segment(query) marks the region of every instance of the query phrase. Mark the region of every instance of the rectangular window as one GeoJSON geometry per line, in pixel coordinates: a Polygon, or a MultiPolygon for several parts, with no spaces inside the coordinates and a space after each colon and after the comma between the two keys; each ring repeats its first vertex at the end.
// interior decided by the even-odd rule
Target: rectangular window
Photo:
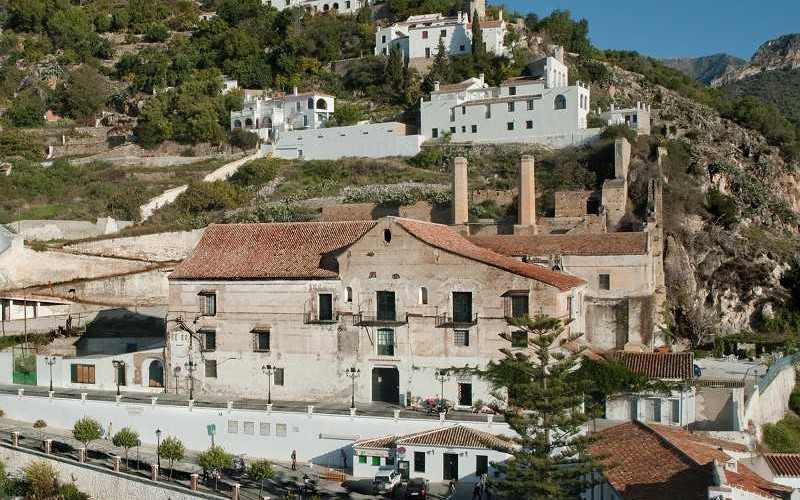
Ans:
{"type": "Polygon", "coordinates": [[[507,130],[509,131],[513,131],[514,129],[514,122],[507,122],[507,130]]]}
{"type": "Polygon", "coordinates": [[[95,384],[95,366],[86,364],[71,364],[71,383],[91,384],[95,384]]]}
{"type": "Polygon", "coordinates": [[[430,58],[431,56],[431,49],[429,48],[425,48],[425,58],[430,58]]]}
{"type": "Polygon", "coordinates": [[[381,43],[386,43],[386,35],[382,35],[381,39],[381,43]]]}
{"type": "Polygon", "coordinates": [[[432,138],[438,138],[439,134],[438,135],[438,130],[437,128],[433,128],[432,131],[432,138]]]}
{"type": "Polygon", "coordinates": [[[600,274],[599,277],[599,289],[602,290],[610,290],[610,275],[608,274],[600,274]]]}
{"type": "Polygon", "coordinates": [[[527,109],[530,111],[534,110],[534,100],[532,99],[528,99],[527,102],[527,109]]]}
{"type": "Polygon", "coordinates": [[[244,422],[243,423],[243,434],[248,435],[254,435],[255,433],[255,423],[246,421],[244,422]]]}
{"type": "Polygon", "coordinates": [[[455,121],[455,117],[456,113],[455,112],[455,108],[451,108],[450,111],[450,121],[453,122],[455,121]]]}
{"type": "Polygon", "coordinates": [[[453,321],[456,323],[470,323],[473,321],[472,312],[472,292],[453,292],[453,321]]]}
{"type": "Polygon", "coordinates": [[[228,423],[228,433],[231,434],[238,434],[239,429],[239,425],[238,421],[234,420],[229,420],[228,423]]]}
{"type": "Polygon", "coordinates": [[[526,128],[529,129],[533,129],[533,121],[531,120],[527,120],[526,123],[526,128]]]}
{"type": "Polygon", "coordinates": [[[472,383],[458,383],[458,404],[462,406],[472,406],[472,383]]]}
{"type": "Polygon", "coordinates": [[[216,351],[216,332],[212,330],[202,330],[198,333],[200,333],[202,341],[202,351],[216,351]]]}
{"type": "Polygon", "coordinates": [[[286,437],[287,435],[287,424],[283,424],[279,423],[275,425],[276,436],[279,437],[286,437]]]}
{"type": "Polygon", "coordinates": [[[422,39],[428,39],[428,31],[422,31],[422,39]]]}
{"type": "Polygon", "coordinates": [[[517,94],[517,90],[516,86],[510,86],[509,89],[509,95],[514,96],[517,94]]]}
{"type": "Polygon", "coordinates": [[[204,316],[216,316],[216,292],[202,292],[199,294],[200,300],[201,314],[204,316]]]}
{"type": "Polygon", "coordinates": [[[488,456],[484,455],[476,455],[476,476],[481,476],[484,474],[488,474],[488,456]]]}
{"type": "Polygon", "coordinates": [[[322,293],[318,295],[319,317],[319,321],[333,321],[333,313],[332,294],[328,293],[322,293]]]}
{"type": "Polygon", "coordinates": [[[380,466],[381,464],[381,457],[377,456],[373,456],[372,458],[371,456],[371,465],[374,466],[380,466]]]}
{"type": "Polygon", "coordinates": [[[461,52],[465,52],[466,50],[465,45],[461,44],[459,47],[459,51],[461,52]]]}
{"type": "Polygon", "coordinates": [[[217,360],[205,360],[205,378],[217,378],[217,360]]]}
{"type": "Polygon", "coordinates": [[[366,464],[367,462],[367,456],[365,455],[362,455],[358,456],[358,462],[361,464],[366,464]]]}
{"type": "Polygon", "coordinates": [[[462,115],[465,115],[466,113],[466,106],[462,106],[461,108],[462,112],[462,115]]]}
{"type": "Polygon", "coordinates": [[[385,458],[385,465],[390,466],[395,464],[395,457],[393,456],[389,456],[385,458]]]}
{"type": "Polygon", "coordinates": [[[442,38],[447,36],[447,31],[446,29],[442,29],[441,31],[440,29],[440,37],[442,37],[442,38]]]}
{"type": "Polygon", "coordinates": [[[511,316],[515,318],[523,317],[528,316],[529,312],[529,299],[528,295],[511,295],[511,316]]]}
{"type": "Polygon", "coordinates": [[[669,400],[671,409],[671,422],[674,424],[679,425],[681,421],[680,416],[680,400],[676,399],[669,400]]]}
{"type": "Polygon", "coordinates": [[[396,321],[396,312],[395,293],[390,291],[376,291],[377,313],[377,319],[380,321],[396,321]]]}
{"type": "Polygon", "coordinates": [[[491,112],[491,105],[489,104],[487,104],[485,108],[485,117],[486,119],[490,119],[492,115],[491,112]]]}
{"type": "Polygon", "coordinates": [[[377,331],[377,343],[378,355],[387,356],[394,356],[394,330],[384,328],[377,331]]]}
{"type": "Polygon", "coordinates": [[[273,385],[278,386],[284,386],[284,368],[277,368],[277,366],[274,370],[273,379],[273,385]]]}
{"type": "Polygon", "coordinates": [[[253,348],[254,352],[266,352],[270,351],[270,331],[268,330],[253,331],[253,348]]]}
{"type": "Polygon", "coordinates": [[[508,111],[510,112],[514,112],[515,110],[515,102],[512,101],[507,103],[508,111]]]}
{"type": "Polygon", "coordinates": [[[469,330],[454,330],[454,342],[455,346],[464,347],[469,347],[469,330]]]}
{"type": "Polygon", "coordinates": [[[512,334],[512,348],[524,348],[528,347],[528,333],[525,331],[513,331],[512,334]]]}
{"type": "Polygon", "coordinates": [[[346,0],[345,4],[345,8],[348,9],[352,8],[351,7],[351,2],[350,0],[346,0]]]}
{"type": "Polygon", "coordinates": [[[414,452],[414,472],[420,472],[425,473],[426,463],[426,456],[425,452],[414,452]]]}
{"type": "Polygon", "coordinates": [[[661,422],[661,400],[657,398],[647,398],[645,406],[645,420],[652,422],[661,422]]]}
{"type": "Polygon", "coordinates": [[[461,127],[461,131],[462,133],[466,133],[466,127],[465,125],[461,127]]]}
{"type": "Polygon", "coordinates": [[[471,128],[471,132],[473,133],[477,133],[478,129],[477,125],[472,125],[471,128]]]}
{"type": "Polygon", "coordinates": [[[450,127],[450,132],[451,134],[455,134],[456,132],[456,127],[450,127]]]}
{"type": "Polygon", "coordinates": [[[261,436],[269,436],[270,434],[270,423],[265,422],[261,422],[259,428],[259,432],[261,436]]]}

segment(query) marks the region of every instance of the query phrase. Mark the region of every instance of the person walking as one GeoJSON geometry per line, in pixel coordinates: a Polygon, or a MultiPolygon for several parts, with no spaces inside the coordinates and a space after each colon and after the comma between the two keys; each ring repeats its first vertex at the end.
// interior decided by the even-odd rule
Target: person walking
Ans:
{"type": "Polygon", "coordinates": [[[296,460],[297,456],[296,454],[296,450],[293,449],[291,455],[291,470],[296,470],[296,460]]]}
{"type": "Polygon", "coordinates": [[[109,422],[108,427],[106,438],[106,439],[111,440],[112,440],[113,436],[112,431],[112,422],[109,422]]]}
{"type": "Polygon", "coordinates": [[[451,498],[455,495],[456,491],[455,481],[451,480],[448,486],[448,494],[447,498],[451,498]]]}

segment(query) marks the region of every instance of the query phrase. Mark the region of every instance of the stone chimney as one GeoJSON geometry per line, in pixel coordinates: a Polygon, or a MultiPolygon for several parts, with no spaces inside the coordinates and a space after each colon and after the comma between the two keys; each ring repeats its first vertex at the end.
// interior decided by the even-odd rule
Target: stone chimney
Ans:
{"type": "Polygon", "coordinates": [[[293,96],[297,96],[298,94],[298,87],[294,86],[296,87],[293,87],[293,96]]]}
{"type": "Polygon", "coordinates": [[[514,234],[537,234],[536,221],[535,178],[535,164],[533,155],[525,155],[520,158],[518,209],[518,225],[515,227],[514,234]]]}
{"type": "Polygon", "coordinates": [[[630,162],[631,160],[631,146],[627,139],[623,137],[624,138],[619,138],[615,141],[614,152],[615,178],[620,179],[627,180],[630,162]]]}
{"type": "Polygon", "coordinates": [[[453,187],[452,210],[452,221],[453,225],[465,225],[468,221],[468,207],[469,201],[468,188],[468,164],[466,158],[462,157],[455,157],[453,167],[453,187]]]}

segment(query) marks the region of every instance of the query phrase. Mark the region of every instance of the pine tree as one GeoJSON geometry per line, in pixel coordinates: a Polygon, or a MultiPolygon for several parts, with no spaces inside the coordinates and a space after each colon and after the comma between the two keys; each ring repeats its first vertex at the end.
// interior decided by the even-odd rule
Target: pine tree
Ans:
{"type": "Polygon", "coordinates": [[[597,466],[586,451],[591,438],[581,433],[581,429],[588,420],[582,410],[583,394],[573,373],[579,362],[579,354],[565,353],[553,345],[561,338],[564,328],[561,320],[540,315],[510,319],[509,324],[517,330],[511,335],[504,333],[500,335],[517,349],[501,348],[505,357],[497,362],[491,362],[482,374],[496,390],[506,390],[508,403],[505,418],[509,425],[520,437],[516,439],[518,446],[505,464],[497,464],[503,476],[494,483],[501,497],[523,500],[564,500],[576,498],[591,485],[597,466]]]}
{"type": "Polygon", "coordinates": [[[389,52],[385,68],[384,79],[396,100],[402,100],[405,86],[405,58],[401,49],[397,46],[392,46],[389,52]]]}

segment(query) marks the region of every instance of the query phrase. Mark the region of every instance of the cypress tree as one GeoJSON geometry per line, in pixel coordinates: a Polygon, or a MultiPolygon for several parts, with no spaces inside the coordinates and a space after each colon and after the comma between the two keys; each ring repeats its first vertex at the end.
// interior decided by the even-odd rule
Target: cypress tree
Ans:
{"type": "Polygon", "coordinates": [[[405,86],[405,58],[401,49],[396,46],[392,46],[389,52],[385,68],[384,79],[396,99],[402,99],[405,86]]]}
{"type": "Polygon", "coordinates": [[[476,59],[484,54],[485,54],[485,48],[480,20],[476,9],[473,13],[472,20],[472,53],[476,59]]]}
{"type": "Polygon", "coordinates": [[[519,436],[516,440],[518,446],[505,464],[497,464],[502,476],[493,483],[501,497],[519,500],[564,500],[577,498],[592,484],[598,468],[586,450],[592,439],[580,431],[589,418],[582,412],[583,394],[574,374],[579,362],[579,354],[567,353],[554,346],[565,329],[561,320],[541,315],[509,319],[509,324],[517,331],[511,335],[504,333],[499,336],[511,343],[515,349],[501,348],[504,358],[490,364],[481,374],[495,389],[506,391],[508,403],[504,416],[509,425],[519,436]]]}
{"type": "Polygon", "coordinates": [[[431,92],[434,86],[434,82],[449,83],[452,78],[452,70],[448,54],[443,40],[441,37],[438,44],[437,51],[429,71],[424,80],[423,87],[426,92],[431,92]]]}

